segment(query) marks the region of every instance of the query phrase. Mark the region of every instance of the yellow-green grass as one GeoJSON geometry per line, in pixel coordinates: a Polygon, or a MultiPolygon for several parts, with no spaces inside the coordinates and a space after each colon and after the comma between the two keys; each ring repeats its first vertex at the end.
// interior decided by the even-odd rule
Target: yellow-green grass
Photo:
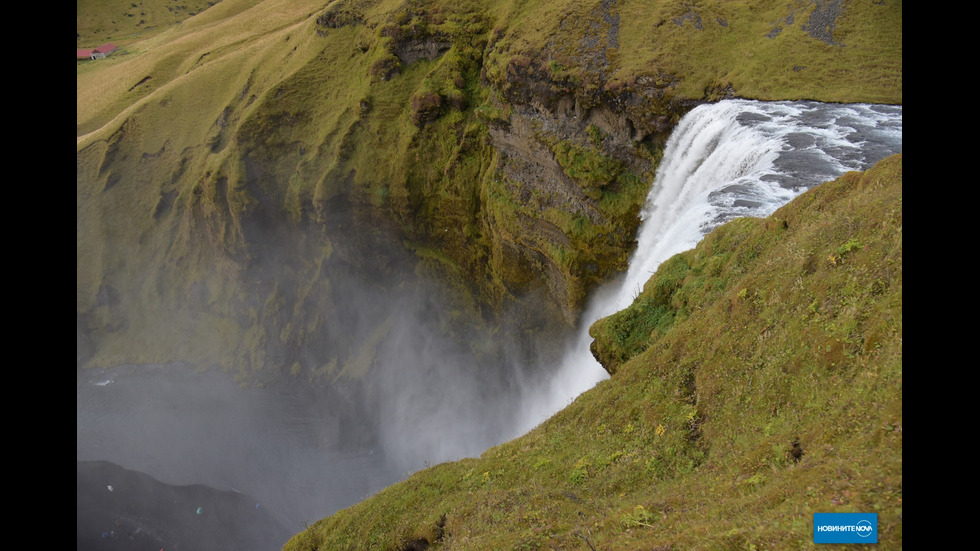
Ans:
{"type": "MultiPolygon", "coordinates": [[[[249,254],[241,223],[255,208],[283,209],[294,224],[318,218],[321,203],[336,195],[347,174],[357,174],[350,195],[392,210],[413,232],[455,230],[447,237],[474,236],[476,186],[489,163],[485,130],[474,126],[475,116],[448,113],[420,135],[406,108],[417,89],[446,68],[459,68],[454,53],[437,62],[419,61],[405,68],[396,80],[375,81],[368,72],[370,62],[385,48],[384,41],[374,43],[375,30],[359,24],[327,31],[316,24],[315,4],[291,5],[288,11],[275,2],[239,3],[230,0],[162,35],[133,46],[133,53],[109,59],[96,70],[79,69],[79,155],[78,308],[93,324],[108,328],[90,365],[196,358],[200,363],[236,364],[244,354],[253,366],[264,364],[262,348],[281,338],[227,319],[227,299],[237,294],[241,268],[233,257],[249,254]],[[217,293],[205,308],[210,315],[177,311],[175,300],[192,285],[203,285],[217,293]],[[281,165],[289,185],[280,188],[261,181],[247,181],[244,159],[262,162],[275,172],[281,165]],[[423,198],[443,197],[443,221],[423,225],[411,218],[423,198]],[[99,304],[99,293],[108,282],[133,303],[109,307],[99,304]],[[141,344],[126,351],[127,342],[141,344]],[[205,321],[216,315],[222,322],[205,321]]],[[[251,311],[249,325],[267,312],[251,311]]],[[[311,268],[309,274],[322,284],[324,278],[311,268]]]]}
{"type": "MultiPolygon", "coordinates": [[[[560,136],[539,132],[535,136],[591,203],[568,208],[543,195],[523,201],[518,184],[504,179],[488,125],[506,125],[514,109],[504,99],[508,65],[521,56],[544,69],[531,78],[587,78],[573,61],[602,4],[578,1],[482,2],[225,0],[154,35],[143,35],[101,61],[77,64],[77,306],[81,331],[92,332],[95,355],[88,365],[179,360],[237,366],[246,356],[250,370],[265,362],[262,348],[308,335],[317,327],[300,312],[264,311],[264,304],[277,305],[286,291],[249,297],[256,303],[233,315],[228,302],[247,293],[246,262],[257,252],[245,229],[261,210],[298,242],[302,236],[316,242],[293,259],[302,267],[292,274],[314,305],[329,279],[317,269],[335,239],[310,225],[329,223],[329,201],[342,200],[356,206],[364,224],[389,223],[416,253],[419,264],[449,280],[464,304],[492,310],[523,292],[547,285],[563,320],[573,319],[591,285],[625,265],[632,234],[658,152],[655,144],[638,145],[628,170],[601,148],[602,135],[560,136]],[[449,41],[451,47],[437,59],[416,61],[385,79],[373,70],[398,49],[390,31],[449,41]],[[420,121],[419,101],[438,93],[443,104],[430,120],[420,121]],[[329,10],[357,15],[335,29],[316,23],[329,10]],[[210,289],[206,304],[179,306],[194,286],[210,289]],[[268,315],[294,318],[266,331],[252,324],[268,315]],[[120,303],[103,304],[108,288],[117,289],[120,303]],[[248,172],[258,163],[262,175],[248,172]]],[[[700,2],[704,29],[672,22],[688,10],[687,4],[618,2],[604,5],[620,21],[618,52],[610,52],[606,77],[628,89],[646,76],[675,88],[666,95],[711,100],[728,83],[743,96],[859,101],[901,101],[901,10],[846,2],[838,26],[842,46],[829,46],[799,31],[806,9],[774,39],[760,37],[788,11],[765,2],[700,2]],[[806,66],[791,82],[781,82],[776,55],[806,66]],[[745,45],[760,56],[750,58],[734,51],[745,45]],[[710,26],[713,17],[725,17],[729,27],[710,26]]],[[[654,114],[676,122],[680,112],[654,114]]],[[[650,109],[680,107],[665,101],[650,109]]]]}
{"type": "MultiPolygon", "coordinates": [[[[609,13],[619,15],[619,46],[609,70],[613,81],[626,81],[645,74],[668,74],[678,79],[677,92],[681,97],[702,98],[705,90],[730,84],[737,95],[762,99],[815,99],[825,101],[868,101],[901,103],[901,2],[873,3],[844,2],[833,37],[841,45],[830,45],[810,36],[801,28],[812,6],[779,5],[758,1],[700,3],[698,9],[703,28],[695,29],[692,22],[675,23],[693,8],[686,2],[645,3],[625,0],[612,5],[609,13]],[[777,26],[784,29],[773,38],[766,36],[777,26]],[[794,14],[794,24],[784,23],[789,14],[794,14]]],[[[310,60],[310,52],[299,51],[284,59],[298,43],[303,47],[316,36],[311,23],[327,5],[324,1],[284,2],[249,0],[225,0],[152,39],[135,42],[121,53],[97,62],[78,65],[78,123],[80,135],[93,130],[132,104],[133,100],[221,57],[245,76],[251,67],[273,65],[266,71],[289,68],[310,60]],[[149,75],[153,79],[130,93],[128,89],[149,75]],[[288,35],[295,41],[286,47],[281,41],[288,35]]],[[[578,0],[556,2],[466,4],[466,10],[485,10],[502,36],[490,54],[491,69],[499,71],[514,54],[552,54],[562,57],[582,48],[577,45],[594,16],[589,15],[594,4],[578,0]]],[[[403,4],[390,0],[386,2],[348,2],[360,8],[372,26],[383,24],[403,4]]],[[[433,3],[425,6],[431,11],[454,9],[454,4],[433,3]]],[[[211,88],[230,79],[221,74],[209,78],[211,88]]]]}
{"type": "Polygon", "coordinates": [[[208,9],[221,0],[134,0],[77,0],[76,20],[77,43],[79,48],[93,48],[107,42],[111,42],[119,46],[150,37],[208,9]]]}
{"type": "MultiPolygon", "coordinates": [[[[634,83],[639,75],[675,83],[674,93],[680,98],[712,98],[727,90],[741,97],[760,99],[812,99],[822,101],[902,103],[902,2],[843,2],[831,34],[833,45],[813,36],[802,28],[818,4],[810,2],[777,3],[754,0],[691,3],[679,0],[660,2],[622,0],[612,3],[607,14],[619,17],[618,48],[597,52],[608,60],[609,84],[634,83]]],[[[492,74],[502,79],[508,61],[515,55],[527,56],[544,64],[554,61],[574,72],[575,62],[587,49],[581,40],[596,24],[608,29],[596,11],[598,3],[579,0],[554,2],[505,3],[491,9],[499,18],[501,37],[489,59],[492,74]]]]}
{"type": "MultiPolygon", "coordinates": [[[[558,148],[567,172],[598,200],[611,228],[550,207],[537,209],[514,196],[515,185],[501,180],[486,124],[503,124],[511,112],[501,93],[511,61],[521,56],[547,70],[538,75],[597,82],[574,65],[599,4],[580,0],[480,2],[337,2],[360,13],[363,22],[326,30],[315,22],[330,3],[322,1],[226,0],[163,31],[118,39],[122,51],[97,62],[77,64],[77,311],[97,344],[87,366],[184,361],[233,367],[243,379],[286,371],[326,381],[342,373],[361,374],[374,352],[365,346],[314,365],[277,364],[270,351],[282,343],[302,343],[322,319],[308,311],[329,310],[329,278],[319,268],[333,253],[332,241],[303,224],[321,223],[329,200],[344,197],[370,211],[368,221],[394,221],[423,268],[438,270],[459,289],[486,281],[480,306],[498,304],[505,285],[533,287],[535,273],[517,270],[502,251],[519,243],[545,255],[538,270],[562,273],[551,282],[573,284],[589,261],[620,262],[629,251],[613,251],[595,238],[622,230],[642,199],[645,184],[624,171],[612,185],[592,178],[594,167],[619,168],[591,155],[589,135],[558,148]],[[289,279],[259,293],[247,285],[245,265],[252,251],[243,227],[260,207],[279,214],[284,226],[313,244],[294,253],[289,279]],[[452,37],[453,47],[436,61],[416,61],[388,80],[371,73],[374,63],[393,55],[385,27],[416,28],[420,7],[433,16],[428,22],[452,37]],[[467,101],[419,127],[413,100],[435,91],[467,101]],[[245,160],[256,159],[273,175],[250,181],[245,160]],[[209,289],[197,305],[184,302],[194,288],[209,289]],[[229,305],[245,296],[249,301],[236,312],[229,305]]],[[[596,325],[597,347],[617,374],[531,433],[474,459],[435,467],[315,526],[288,545],[297,550],[328,537],[333,548],[395,547],[420,536],[448,548],[752,548],[811,547],[811,512],[851,510],[878,511],[884,544],[901,544],[901,158],[863,177],[852,175],[803,196],[767,221],[745,220],[725,226],[654,279],[631,310],[596,325]],[[805,453],[794,462],[794,441],[805,453]]],[[[901,3],[844,3],[832,46],[801,31],[809,4],[778,5],[763,1],[647,3],[621,0],[606,5],[619,18],[619,50],[591,53],[609,57],[608,84],[630,88],[642,80],[673,84],[676,98],[713,99],[724,93],[767,99],[901,102],[901,3]],[[673,22],[693,9],[702,17],[703,29],[673,22]],[[782,20],[782,33],[765,36],[782,20]]],[[[480,315],[469,296],[457,313],[464,325],[480,315]]],[[[542,135],[548,148],[560,142],[542,135]]]]}
{"type": "Polygon", "coordinates": [[[176,132],[205,132],[226,104],[241,92],[250,76],[254,83],[250,87],[264,93],[264,85],[280,80],[307,62],[317,51],[310,13],[321,4],[317,1],[278,3],[233,0],[220,3],[206,12],[152,38],[134,43],[113,55],[93,63],[80,65],[77,72],[77,133],[79,150],[96,138],[105,138],[104,134],[84,137],[116,119],[116,123],[105,130],[111,132],[124,118],[132,116],[137,109],[155,103],[170,107],[142,126],[161,135],[146,145],[147,151],[155,151],[166,139],[177,139],[180,145],[194,145],[200,140],[199,136],[172,135],[176,132]]]}
{"type": "MultiPolygon", "coordinates": [[[[877,512],[880,548],[902,548],[902,161],[900,155],[887,159],[865,173],[850,173],[806,193],[766,219],[743,219],[721,226],[694,249],[672,259],[671,274],[655,273],[631,308],[639,318],[649,313],[644,300],[660,292],[677,315],[673,324],[650,332],[634,324],[647,344],[616,367],[614,374],[526,435],[486,451],[481,457],[431,467],[315,524],[293,538],[284,549],[400,549],[423,539],[435,549],[789,549],[846,548],[813,544],[813,512],[877,512]]],[[[627,328],[604,319],[592,328],[600,347],[615,342],[627,328]]]]}

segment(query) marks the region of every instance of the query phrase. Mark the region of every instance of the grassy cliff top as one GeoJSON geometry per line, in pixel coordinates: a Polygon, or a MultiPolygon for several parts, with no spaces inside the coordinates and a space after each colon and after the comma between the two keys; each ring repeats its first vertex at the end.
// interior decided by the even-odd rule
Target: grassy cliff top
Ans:
{"type": "Polygon", "coordinates": [[[845,2],[838,0],[782,3],[759,1],[728,2],[720,1],[693,2],[680,0],[650,3],[631,0],[568,0],[505,3],[497,9],[501,39],[494,47],[494,55],[542,58],[555,73],[572,73],[584,87],[598,84],[583,73],[583,68],[603,73],[609,87],[628,85],[643,77],[673,83],[679,97],[698,99],[726,94],[755,99],[812,99],[820,101],[902,103],[902,2],[845,2]]]}
{"type": "MultiPolygon", "coordinates": [[[[535,212],[506,192],[491,132],[526,135],[512,149],[566,171],[596,175],[618,167],[585,151],[587,136],[545,135],[539,106],[606,101],[610,110],[649,109],[659,96],[664,133],[684,105],[726,97],[902,103],[902,2],[793,1],[481,0],[224,0],[214,4],[145,2],[78,2],[78,47],[113,41],[123,48],[102,60],[77,62],[77,303],[79,335],[88,330],[98,365],[247,356],[248,365],[263,369],[270,343],[302,344],[319,320],[293,304],[311,304],[331,282],[317,270],[335,251],[329,237],[310,231],[330,201],[342,196],[415,232],[417,256],[445,265],[460,279],[521,281],[535,266],[515,275],[477,271],[491,257],[507,271],[527,225],[549,228],[546,208],[535,212]],[[267,251],[249,240],[249,231],[271,222],[294,239],[286,267],[299,283],[246,279],[246,261],[267,251]],[[187,319],[172,310],[178,298],[186,303],[187,319]],[[443,232],[445,240],[424,233],[427,226],[443,232]]],[[[449,548],[734,548],[807,546],[813,511],[878,511],[882,543],[901,543],[901,156],[862,174],[850,174],[807,193],[766,220],[735,220],[663,266],[632,307],[595,325],[595,352],[615,375],[526,436],[487,451],[482,457],[433,467],[315,525],[289,542],[287,549],[401,547],[423,541],[449,548]]],[[[550,226],[581,224],[585,238],[593,237],[584,219],[564,221],[556,215],[550,226]]],[[[573,250],[534,250],[552,261],[573,250]]],[[[553,230],[558,245],[575,232],[553,230]]],[[[339,366],[325,355],[322,370],[339,366]]]]}
{"type": "MultiPolygon", "coordinates": [[[[254,73],[274,79],[256,79],[251,89],[260,93],[318,54],[329,59],[349,52],[323,48],[327,34],[313,24],[324,12],[344,14],[355,31],[344,39],[366,46],[385,40],[386,28],[424,11],[430,24],[450,19],[451,13],[466,12],[484,15],[492,24],[486,50],[487,76],[500,82],[515,65],[532,61],[550,76],[580,88],[629,86],[644,78],[671,84],[679,98],[704,99],[726,94],[758,99],[811,99],[820,101],[902,103],[902,2],[852,2],[834,1],[778,3],[755,0],[740,2],[709,1],[694,3],[677,0],[650,4],[633,0],[486,1],[322,0],[224,0],[220,2],[186,2],[176,6],[163,1],[115,2],[90,0],[78,3],[77,24],[80,46],[93,47],[109,39],[125,46],[122,51],[95,62],[79,62],[77,67],[78,135],[88,133],[167,88],[178,87],[197,96],[218,95],[239,84],[242,76],[254,73]],[[160,23],[140,26],[126,24],[153,16],[160,23]]],[[[464,24],[444,29],[448,32],[486,34],[486,26],[464,24]]],[[[356,87],[364,75],[351,70],[345,78],[355,80],[333,82],[338,89],[356,87]]],[[[199,119],[169,121],[171,128],[205,124],[199,119]]]]}
{"type": "Polygon", "coordinates": [[[877,512],[882,548],[902,546],[902,156],[897,154],[864,173],[853,172],[810,190],[766,219],[739,219],[718,228],[693,249],[664,263],[631,307],[592,326],[598,352],[615,374],[525,436],[486,451],[481,457],[428,468],[364,501],[316,523],[292,539],[284,549],[422,549],[427,545],[448,549],[693,549],[799,548],[812,546],[813,512],[877,512]]]}
{"type": "Polygon", "coordinates": [[[76,24],[77,44],[79,48],[92,48],[108,41],[120,46],[152,36],[202,12],[220,2],[221,0],[139,0],[77,0],[76,24]]]}
{"type": "MultiPolygon", "coordinates": [[[[901,3],[820,1],[777,4],[760,0],[644,3],[631,0],[455,0],[223,0],[217,3],[117,2],[88,0],[77,4],[80,47],[113,40],[123,47],[103,60],[77,62],[77,321],[82,361],[97,365],[181,361],[263,369],[265,346],[315,342],[325,324],[303,320],[330,280],[315,268],[336,250],[324,227],[338,202],[354,205],[360,223],[388,222],[428,271],[440,272],[470,311],[500,311],[536,292],[570,324],[591,287],[624,266],[651,174],[672,125],[695,103],[726,97],[901,103],[901,3]],[[288,256],[298,281],[290,284],[247,269],[279,255],[288,256]],[[268,228],[296,250],[269,246],[268,228]],[[152,30],[138,24],[143,13],[161,16],[152,30]],[[230,308],[230,297],[247,297],[248,303],[230,308]],[[272,318],[261,331],[254,322],[268,314],[272,318]],[[191,343],[177,352],[173,341],[191,343]]],[[[318,356],[317,361],[274,363],[274,370],[330,369],[335,358],[318,356]]]]}

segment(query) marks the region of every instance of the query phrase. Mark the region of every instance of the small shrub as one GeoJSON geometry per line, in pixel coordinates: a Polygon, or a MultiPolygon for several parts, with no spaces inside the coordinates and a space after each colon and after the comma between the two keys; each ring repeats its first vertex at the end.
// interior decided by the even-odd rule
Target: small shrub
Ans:
{"type": "Polygon", "coordinates": [[[588,476],[588,470],[591,464],[586,458],[582,458],[577,461],[569,475],[569,481],[574,484],[582,484],[588,476]]]}
{"type": "Polygon", "coordinates": [[[601,147],[602,142],[604,138],[602,131],[595,125],[593,124],[588,126],[587,132],[593,145],[597,149],[601,147]]]}
{"type": "Polygon", "coordinates": [[[860,250],[863,246],[860,241],[855,238],[851,238],[846,242],[835,249],[835,254],[828,255],[828,261],[831,265],[835,266],[842,262],[845,256],[849,253],[855,250],[860,250]]]}
{"type": "Polygon", "coordinates": [[[627,528],[643,526],[652,527],[651,523],[655,520],[653,514],[641,505],[636,505],[633,510],[625,513],[621,516],[621,522],[623,526],[627,528]]]}

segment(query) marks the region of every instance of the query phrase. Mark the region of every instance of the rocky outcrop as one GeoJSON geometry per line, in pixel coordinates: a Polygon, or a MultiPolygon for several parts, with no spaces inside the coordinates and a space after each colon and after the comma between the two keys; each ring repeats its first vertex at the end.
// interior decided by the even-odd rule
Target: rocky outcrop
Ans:
{"type": "MultiPolygon", "coordinates": [[[[112,288],[121,299],[80,305],[78,320],[79,363],[106,363],[107,340],[124,349],[122,334],[155,336],[163,319],[174,333],[198,336],[180,352],[145,345],[138,353],[113,356],[130,362],[183,360],[228,366],[253,381],[268,381],[287,373],[321,380],[358,375],[370,366],[371,352],[349,345],[385,323],[383,310],[353,312],[347,303],[360,283],[378,291],[397,284],[403,291],[434,277],[452,304],[458,336],[508,326],[508,341],[527,352],[575,323],[589,290],[626,266],[639,220],[637,216],[668,130],[689,105],[672,99],[669,78],[607,83],[608,51],[617,45],[615,2],[603,2],[580,45],[584,73],[569,74],[542,62],[547,56],[510,56],[503,74],[485,69],[494,47],[489,16],[477,10],[440,11],[412,3],[381,20],[369,18],[366,3],[336,2],[315,19],[313,40],[347,44],[353,69],[371,78],[346,91],[350,104],[336,103],[335,81],[345,76],[317,57],[265,91],[253,69],[207,119],[202,156],[196,145],[141,152],[142,115],[133,118],[106,143],[79,152],[79,180],[135,203],[146,189],[160,189],[149,220],[140,254],[127,261],[133,271],[92,272],[92,292],[112,288]],[[149,289],[136,272],[160,274],[149,289]],[[362,325],[343,323],[346,317],[363,319],[362,325]],[[423,274],[421,278],[397,276],[405,272],[423,274]],[[577,87],[582,78],[596,86],[577,87]],[[333,117],[330,131],[320,129],[333,117]],[[425,71],[408,71],[424,63],[425,71]]],[[[164,117],[175,107],[167,97],[143,111],[164,117]]],[[[117,203],[99,203],[107,220],[135,216],[114,210],[117,203]]],[[[436,326],[448,322],[437,315],[430,321],[436,326]]]]}
{"type": "MultiPolygon", "coordinates": [[[[696,102],[673,99],[670,78],[640,77],[629,82],[607,83],[603,64],[589,47],[582,47],[581,59],[589,58],[585,73],[564,73],[537,60],[549,57],[544,53],[537,57],[513,56],[502,73],[489,81],[502,98],[493,104],[497,117],[488,124],[493,146],[499,154],[497,167],[504,191],[517,205],[525,206],[527,215],[513,217],[507,232],[492,227],[499,239],[512,241],[512,246],[498,245],[499,251],[510,251],[509,263],[535,270],[537,274],[521,274],[520,268],[509,270],[502,283],[512,292],[518,292],[531,279],[543,278],[552,297],[567,321],[574,323],[590,288],[625,267],[639,220],[637,212],[649,187],[655,166],[671,128],[696,102]],[[548,212],[561,213],[552,218],[576,220],[575,224],[541,224],[548,212]],[[613,208],[613,197],[629,195],[630,207],[624,212],[613,208]],[[581,87],[581,79],[589,81],[589,86],[581,87]]],[[[614,43],[615,34],[612,26],[602,44],[614,43]]],[[[604,23],[612,19],[606,11],[597,16],[604,23]]],[[[597,41],[585,41],[594,51],[597,41]]]]}
{"type": "Polygon", "coordinates": [[[395,55],[398,57],[402,64],[407,65],[420,59],[425,59],[430,61],[434,60],[447,51],[451,46],[451,42],[443,40],[439,40],[433,36],[428,38],[409,40],[399,43],[395,49],[395,55]]]}

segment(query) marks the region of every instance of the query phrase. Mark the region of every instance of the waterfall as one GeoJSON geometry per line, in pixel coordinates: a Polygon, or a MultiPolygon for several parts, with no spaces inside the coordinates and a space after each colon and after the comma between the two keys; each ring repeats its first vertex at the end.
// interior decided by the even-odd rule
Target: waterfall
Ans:
{"type": "MultiPolygon", "coordinates": [[[[390,304],[401,315],[386,333],[387,347],[377,350],[377,361],[383,370],[366,398],[383,424],[379,445],[356,439],[360,424],[352,424],[353,438],[345,440],[342,412],[303,388],[243,389],[223,373],[193,371],[190,366],[131,366],[95,371],[78,369],[76,412],[78,461],[106,460],[174,485],[202,484],[251,496],[293,530],[351,504],[425,465],[479,454],[482,449],[525,433],[608,376],[590,354],[588,327],[596,320],[628,306],[659,264],[672,255],[691,248],[714,227],[738,216],[765,216],[807,189],[850,170],[862,170],[888,155],[901,151],[902,108],[893,106],[729,101],[697,107],[683,118],[669,140],[644,209],[635,252],[627,273],[593,294],[564,357],[550,360],[553,375],[545,385],[523,384],[521,396],[488,393],[465,350],[455,349],[412,314],[436,306],[411,302],[390,304]]],[[[130,499],[117,489],[113,498],[130,499]]],[[[100,480],[99,489],[116,482],[100,480]]]]}
{"type": "Polygon", "coordinates": [[[528,397],[521,433],[526,432],[608,376],[591,354],[588,327],[595,321],[629,306],[661,263],[676,254],[693,248],[705,235],[718,226],[739,216],[766,217],[807,189],[853,170],[864,170],[902,148],[902,107],[870,104],[829,104],[814,102],[763,102],[744,100],[726,100],[718,103],[701,105],[684,116],[669,139],[642,212],[637,246],[625,276],[596,292],[581,317],[579,331],[547,388],[528,397]]]}

